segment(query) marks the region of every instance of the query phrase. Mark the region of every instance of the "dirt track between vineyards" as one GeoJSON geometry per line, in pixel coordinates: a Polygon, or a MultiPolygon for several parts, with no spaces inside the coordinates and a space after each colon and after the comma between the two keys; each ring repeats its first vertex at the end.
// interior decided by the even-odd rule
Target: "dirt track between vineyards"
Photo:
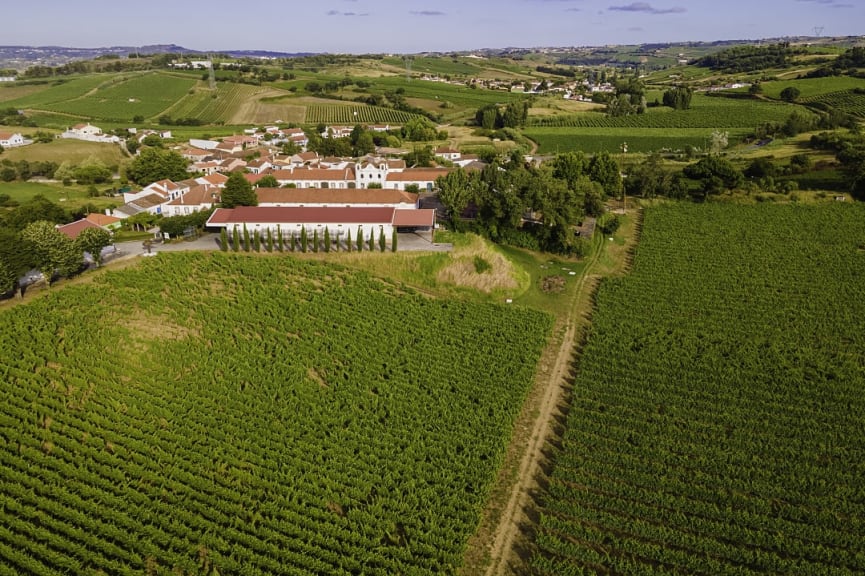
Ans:
{"type": "MultiPolygon", "coordinates": [[[[522,576],[530,573],[529,562],[532,551],[533,526],[538,523],[537,500],[543,485],[548,459],[546,449],[549,441],[554,439],[556,419],[564,416],[563,409],[572,377],[572,366],[580,337],[589,325],[593,295],[601,276],[612,271],[601,269],[600,259],[605,250],[605,246],[594,250],[567,305],[567,312],[559,316],[549,343],[540,361],[536,382],[517,421],[507,456],[480,528],[470,544],[472,559],[461,572],[466,575],[484,563],[486,576],[522,576]],[[496,499],[507,504],[497,510],[496,499]]],[[[621,259],[622,269],[627,267],[626,251],[635,243],[640,224],[635,227],[636,232],[627,240],[621,259]]]]}
{"type": "Polygon", "coordinates": [[[523,565],[528,562],[528,558],[519,558],[521,546],[515,546],[518,539],[526,537],[526,526],[530,519],[533,499],[538,489],[542,464],[545,460],[544,448],[551,435],[554,417],[563,401],[566,388],[570,377],[575,343],[578,333],[587,324],[587,319],[581,317],[581,303],[590,298],[593,287],[599,278],[592,274],[602,250],[596,250],[581,276],[568,306],[568,311],[557,323],[553,337],[541,361],[537,384],[523,412],[531,421],[521,421],[514,433],[512,445],[522,444],[516,483],[511,486],[506,505],[495,528],[495,538],[489,553],[489,562],[486,572],[486,576],[498,576],[504,574],[516,574],[513,564],[523,565]],[[527,423],[530,427],[527,433],[523,432],[527,423]]]}

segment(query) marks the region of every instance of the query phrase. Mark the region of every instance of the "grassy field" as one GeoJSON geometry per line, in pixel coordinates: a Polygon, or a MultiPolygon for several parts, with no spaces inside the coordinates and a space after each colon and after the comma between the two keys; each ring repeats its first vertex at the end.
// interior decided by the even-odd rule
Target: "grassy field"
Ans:
{"type": "MultiPolygon", "coordinates": [[[[619,155],[622,150],[622,144],[626,142],[630,153],[646,153],[654,151],[684,151],[689,145],[698,149],[706,149],[712,130],[692,128],[665,129],[599,128],[540,128],[534,127],[523,130],[525,135],[538,143],[538,152],[542,154],[551,154],[582,150],[591,153],[605,151],[619,155]]],[[[747,131],[729,130],[729,138],[731,145],[747,131]]]]}
{"type": "Polygon", "coordinates": [[[0,514],[0,563],[14,572],[98,572],[443,574],[455,572],[499,465],[550,326],[550,316],[520,307],[434,299],[354,270],[278,256],[169,253],[0,312],[0,337],[9,360],[0,365],[0,452],[3,510],[0,514]]]}
{"type": "Polygon", "coordinates": [[[66,160],[76,164],[91,158],[98,159],[108,166],[117,166],[127,158],[118,144],[89,142],[71,139],[57,139],[47,143],[35,143],[31,145],[5,150],[2,156],[4,160],[16,161],[24,159],[31,161],[53,161],[59,164],[66,160]]]}
{"type": "Polygon", "coordinates": [[[578,366],[567,421],[553,467],[536,538],[535,573],[555,575],[584,573],[855,574],[865,571],[863,478],[865,474],[865,344],[860,319],[865,312],[865,296],[860,279],[865,272],[865,211],[861,205],[830,203],[818,206],[666,204],[647,210],[632,272],[625,277],[605,280],[599,291],[591,335],[578,366]]]}
{"type": "Polygon", "coordinates": [[[760,83],[765,96],[772,98],[780,98],[781,91],[788,87],[796,87],[800,92],[800,98],[804,100],[830,93],[851,90],[855,88],[865,88],[865,79],[846,76],[803,79],[784,81],[773,81],[760,83]]]}
{"type": "MultiPolygon", "coordinates": [[[[41,195],[71,212],[76,210],[85,205],[91,205],[99,210],[118,206],[124,203],[121,197],[108,197],[104,196],[90,197],[88,191],[88,187],[76,185],[64,186],[59,183],[37,182],[26,182],[15,181],[11,182],[0,182],[0,195],[6,195],[20,204],[25,203],[37,195],[41,195]]],[[[110,188],[110,184],[97,185],[97,189],[101,191],[110,188]]]]}

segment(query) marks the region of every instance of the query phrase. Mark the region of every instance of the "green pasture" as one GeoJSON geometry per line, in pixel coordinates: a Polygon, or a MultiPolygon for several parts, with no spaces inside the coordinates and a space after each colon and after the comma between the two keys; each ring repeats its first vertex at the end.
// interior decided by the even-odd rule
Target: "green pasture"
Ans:
{"type": "MultiPolygon", "coordinates": [[[[71,212],[76,210],[85,205],[89,205],[101,211],[106,208],[120,206],[123,202],[122,196],[114,197],[103,196],[89,197],[88,186],[75,185],[65,186],[59,183],[49,182],[28,182],[14,181],[12,182],[0,182],[0,195],[5,195],[18,204],[23,204],[40,195],[57,204],[71,212]]],[[[96,185],[100,192],[110,188],[111,184],[96,185]]]]}

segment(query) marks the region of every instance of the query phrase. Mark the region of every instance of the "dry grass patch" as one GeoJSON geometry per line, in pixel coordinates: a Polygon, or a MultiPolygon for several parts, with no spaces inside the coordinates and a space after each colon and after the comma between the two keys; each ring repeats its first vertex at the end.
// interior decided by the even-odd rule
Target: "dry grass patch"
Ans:
{"type": "Polygon", "coordinates": [[[520,287],[520,283],[517,278],[517,270],[511,262],[479,237],[475,237],[469,244],[454,251],[451,255],[451,261],[438,272],[437,281],[452,284],[459,286],[472,288],[489,294],[497,290],[514,290],[520,287]]]}

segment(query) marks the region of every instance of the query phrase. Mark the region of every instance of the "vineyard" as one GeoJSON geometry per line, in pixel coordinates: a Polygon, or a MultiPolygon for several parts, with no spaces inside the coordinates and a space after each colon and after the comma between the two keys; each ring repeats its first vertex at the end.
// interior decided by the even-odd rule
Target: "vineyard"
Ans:
{"type": "Polygon", "coordinates": [[[757,100],[706,96],[701,94],[694,94],[692,109],[675,111],[667,107],[650,108],[646,113],[615,117],[599,112],[589,112],[549,117],[538,116],[530,117],[530,127],[580,127],[584,128],[675,129],[689,128],[728,129],[742,128],[753,129],[764,122],[784,122],[796,107],[789,104],[757,100]]]}
{"type": "Polygon", "coordinates": [[[157,73],[151,73],[125,78],[121,76],[109,83],[104,83],[84,96],[66,101],[55,102],[45,106],[48,110],[79,115],[111,121],[131,121],[136,115],[148,118],[157,116],[183,97],[195,83],[195,79],[183,78],[157,73]]]}
{"type": "Polygon", "coordinates": [[[384,107],[368,106],[326,105],[307,105],[306,110],[306,122],[310,124],[342,124],[353,125],[359,123],[383,123],[401,125],[417,115],[384,107]]]}
{"type": "Polygon", "coordinates": [[[198,89],[181,100],[167,112],[174,118],[195,118],[206,124],[231,123],[233,117],[245,101],[254,99],[256,95],[262,92],[262,88],[246,84],[227,82],[218,82],[215,93],[208,89],[198,89]]]}
{"type": "Polygon", "coordinates": [[[630,276],[605,280],[598,293],[591,334],[579,364],[565,430],[545,496],[532,564],[539,575],[604,574],[865,574],[865,340],[862,328],[865,306],[865,208],[858,205],[711,205],[667,205],[647,210],[641,239],[630,276]]]}
{"type": "Polygon", "coordinates": [[[548,315],[513,306],[438,301],[356,271],[279,257],[247,257],[230,254],[164,253],[130,268],[95,276],[91,284],[72,286],[0,313],[0,338],[4,352],[0,377],[0,574],[407,574],[454,574],[486,499],[551,325],[548,315]]]}
{"type": "MultiPolygon", "coordinates": [[[[542,128],[534,127],[523,130],[524,134],[539,144],[538,152],[544,154],[553,154],[579,150],[589,153],[605,151],[612,153],[620,153],[624,142],[628,143],[628,151],[634,153],[648,153],[654,151],[685,151],[689,146],[699,149],[706,149],[712,131],[707,129],[643,129],[637,130],[626,128],[542,128]]],[[[747,130],[729,130],[729,140],[731,144],[745,135],[747,130]]]]}
{"type": "Polygon", "coordinates": [[[50,109],[52,105],[79,98],[106,82],[110,82],[113,76],[109,75],[88,75],[73,78],[58,80],[35,93],[3,103],[3,106],[27,109],[50,109]]]}
{"type": "Polygon", "coordinates": [[[823,107],[827,107],[836,110],[861,118],[865,118],[865,88],[861,91],[856,91],[850,90],[837,92],[833,92],[803,99],[803,102],[807,104],[819,104],[823,107]]]}

